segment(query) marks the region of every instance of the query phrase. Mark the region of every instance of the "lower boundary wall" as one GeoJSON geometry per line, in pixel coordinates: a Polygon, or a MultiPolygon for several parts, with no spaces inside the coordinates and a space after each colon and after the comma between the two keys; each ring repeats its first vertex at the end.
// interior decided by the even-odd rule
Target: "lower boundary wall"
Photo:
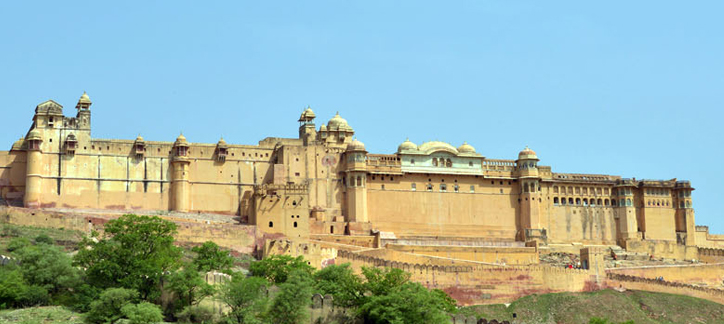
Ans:
{"type": "Polygon", "coordinates": [[[636,290],[656,292],[689,296],[709,300],[720,304],[724,304],[724,290],[698,286],[675,282],[663,281],[654,279],[644,278],[626,275],[609,273],[605,282],[606,288],[636,290]]]}
{"type": "Polygon", "coordinates": [[[597,274],[593,271],[574,269],[556,268],[545,266],[522,266],[500,267],[462,265],[458,266],[443,266],[424,264],[396,262],[370,256],[360,255],[354,252],[339,250],[334,264],[350,263],[357,272],[362,267],[386,267],[397,268],[411,273],[411,280],[422,284],[431,289],[441,289],[457,300],[459,304],[464,305],[508,303],[526,295],[559,292],[574,292],[593,291],[601,288],[605,279],[605,273],[597,274]]]}
{"type": "MultiPolygon", "coordinates": [[[[256,226],[215,223],[211,224],[179,221],[178,219],[168,219],[177,224],[177,231],[176,240],[181,243],[201,244],[207,241],[213,241],[220,246],[240,253],[259,254],[264,244],[265,236],[258,232],[256,226]]],[[[0,207],[0,221],[17,225],[53,228],[62,228],[89,233],[94,230],[102,232],[104,224],[122,214],[107,215],[48,211],[40,209],[32,209],[9,207],[0,207]]]]}

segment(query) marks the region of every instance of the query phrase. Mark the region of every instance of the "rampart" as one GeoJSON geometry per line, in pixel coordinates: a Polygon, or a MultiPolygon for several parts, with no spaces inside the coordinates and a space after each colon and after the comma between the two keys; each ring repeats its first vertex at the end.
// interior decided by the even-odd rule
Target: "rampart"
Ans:
{"type": "Polygon", "coordinates": [[[516,265],[538,264],[539,260],[538,252],[536,247],[497,247],[483,246],[479,247],[463,246],[418,245],[386,244],[387,249],[424,255],[471,261],[516,265]]]}
{"type": "Polygon", "coordinates": [[[699,251],[699,260],[703,262],[710,263],[720,263],[724,262],[724,248],[699,248],[698,253],[699,251]]]}
{"type": "Polygon", "coordinates": [[[607,269],[606,272],[610,274],[624,275],[650,279],[654,279],[662,277],[665,281],[688,284],[694,284],[712,286],[721,286],[724,279],[724,264],[702,264],[698,265],[682,265],[660,266],[648,266],[624,268],[615,268],[607,269]]]}
{"type": "Polygon", "coordinates": [[[604,279],[604,273],[597,274],[593,271],[577,269],[556,268],[545,266],[502,266],[492,267],[488,265],[440,265],[400,262],[343,250],[338,250],[335,264],[350,263],[358,272],[361,267],[386,267],[397,268],[411,273],[411,280],[418,282],[431,289],[441,289],[448,293],[462,305],[507,303],[524,296],[536,293],[545,293],[569,291],[591,291],[599,289],[604,279]]]}
{"type": "MultiPolygon", "coordinates": [[[[177,218],[170,218],[158,216],[172,221],[178,225],[176,239],[181,243],[201,244],[207,241],[213,241],[223,247],[242,253],[255,253],[263,248],[264,235],[258,233],[255,226],[224,223],[204,223],[188,221],[183,221],[177,218]]],[[[104,224],[110,220],[121,216],[123,214],[90,214],[58,212],[38,209],[30,209],[10,207],[0,207],[0,222],[5,222],[20,225],[53,228],[62,228],[86,232],[97,231],[102,232],[104,224]]]]}
{"type": "Polygon", "coordinates": [[[607,288],[611,288],[618,289],[623,288],[631,290],[639,290],[665,293],[683,295],[704,299],[719,303],[724,305],[724,290],[698,286],[694,285],[660,280],[613,273],[608,273],[606,283],[607,288]]]}

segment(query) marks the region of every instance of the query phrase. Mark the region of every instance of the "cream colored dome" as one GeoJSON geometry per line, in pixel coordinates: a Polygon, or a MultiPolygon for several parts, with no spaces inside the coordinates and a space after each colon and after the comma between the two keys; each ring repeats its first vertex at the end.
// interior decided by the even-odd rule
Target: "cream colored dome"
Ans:
{"type": "Polygon", "coordinates": [[[85,91],[84,92],[80,98],[79,101],[81,103],[91,103],[91,101],[89,97],[85,91]]]}
{"type": "Polygon", "coordinates": [[[464,142],[461,146],[456,149],[461,153],[476,153],[475,148],[467,143],[468,142],[464,142]]]}
{"type": "Polygon", "coordinates": [[[311,107],[309,107],[305,109],[301,115],[299,120],[301,121],[306,120],[310,120],[316,118],[316,116],[311,107]]]}
{"type": "Polygon", "coordinates": [[[136,139],[136,142],[143,142],[144,140],[144,138],[139,134],[136,139]]]}
{"type": "Polygon", "coordinates": [[[457,149],[451,145],[447,143],[439,141],[432,141],[424,143],[418,147],[418,150],[427,154],[429,154],[438,151],[445,151],[455,155],[459,153],[457,149]]]}
{"type": "Polygon", "coordinates": [[[418,149],[417,145],[412,142],[408,139],[405,140],[405,141],[398,146],[398,152],[407,151],[413,151],[418,149]]]}
{"type": "Polygon", "coordinates": [[[343,130],[349,127],[347,121],[340,116],[338,112],[327,124],[328,129],[330,130],[334,130],[341,129],[343,130]]]}
{"type": "Polygon", "coordinates": [[[182,134],[180,134],[177,138],[175,144],[180,145],[184,145],[188,146],[188,143],[184,135],[182,134]]]}
{"type": "Polygon", "coordinates": [[[538,160],[538,158],[536,152],[535,152],[526,146],[524,150],[523,150],[519,153],[518,158],[519,160],[526,159],[533,159],[538,160]]]}
{"type": "Polygon", "coordinates": [[[354,140],[350,142],[347,147],[347,151],[365,151],[365,147],[363,143],[362,142],[357,140],[358,139],[352,139],[354,140]]]}
{"type": "Polygon", "coordinates": [[[223,137],[221,137],[218,143],[218,145],[227,145],[227,144],[223,137]]]}
{"type": "Polygon", "coordinates": [[[42,140],[42,137],[40,133],[37,129],[34,129],[30,131],[27,137],[27,140],[42,140]]]}

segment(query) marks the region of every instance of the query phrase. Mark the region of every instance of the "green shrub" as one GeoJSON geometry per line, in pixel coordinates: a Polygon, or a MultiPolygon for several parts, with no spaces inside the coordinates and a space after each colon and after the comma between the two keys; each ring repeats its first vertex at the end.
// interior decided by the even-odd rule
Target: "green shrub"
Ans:
{"type": "Polygon", "coordinates": [[[20,230],[16,227],[11,225],[4,225],[2,231],[0,234],[0,236],[7,237],[18,237],[22,234],[20,230]]]}
{"type": "Polygon", "coordinates": [[[43,244],[54,245],[55,243],[55,241],[50,237],[46,234],[43,233],[43,234],[38,235],[35,239],[36,244],[43,244]]]}
{"type": "Polygon", "coordinates": [[[47,304],[50,299],[49,293],[43,286],[32,285],[28,287],[18,295],[18,300],[19,304],[25,307],[29,307],[42,306],[47,304]]]}
{"type": "Polygon", "coordinates": [[[150,303],[146,302],[142,302],[138,304],[127,304],[121,308],[121,311],[124,316],[129,319],[130,324],[145,324],[158,323],[162,321],[163,317],[161,309],[157,305],[150,303]]]}
{"type": "Polygon", "coordinates": [[[207,306],[195,305],[193,306],[189,306],[183,309],[183,311],[175,315],[181,323],[192,323],[209,324],[217,322],[217,317],[213,309],[207,306]]]}
{"type": "Polygon", "coordinates": [[[20,297],[27,288],[27,285],[22,276],[22,274],[19,269],[6,266],[4,267],[0,267],[0,305],[4,305],[4,307],[13,307],[19,305],[19,301],[20,297]]]}
{"type": "Polygon", "coordinates": [[[17,237],[19,238],[14,238],[8,243],[7,250],[9,252],[13,252],[21,249],[25,247],[30,245],[31,243],[27,238],[21,237],[17,237]]]}
{"type": "Polygon", "coordinates": [[[97,300],[91,302],[89,311],[86,315],[85,319],[87,323],[115,323],[118,319],[122,318],[123,313],[122,308],[138,298],[138,292],[134,290],[122,288],[109,288],[102,292],[97,300]]]}

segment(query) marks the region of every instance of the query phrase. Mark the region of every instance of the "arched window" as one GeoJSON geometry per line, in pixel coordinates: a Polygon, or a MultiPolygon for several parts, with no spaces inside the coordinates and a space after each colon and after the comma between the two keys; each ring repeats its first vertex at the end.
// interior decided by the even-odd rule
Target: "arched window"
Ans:
{"type": "Polygon", "coordinates": [[[608,199],[605,199],[604,201],[604,205],[606,206],[610,206],[608,205],[610,204],[608,199]]]}
{"type": "Polygon", "coordinates": [[[573,189],[570,185],[568,188],[568,194],[573,194],[573,189]]]}
{"type": "Polygon", "coordinates": [[[273,228],[273,222],[271,221],[269,221],[269,228],[273,228]]]}
{"type": "Polygon", "coordinates": [[[560,192],[559,191],[557,186],[554,186],[553,188],[553,192],[556,193],[560,192]]]}
{"type": "Polygon", "coordinates": [[[598,199],[596,205],[601,206],[602,204],[602,199],[598,199]]]}
{"type": "Polygon", "coordinates": [[[433,191],[433,185],[431,184],[427,184],[427,191],[433,191]]]}
{"type": "Polygon", "coordinates": [[[555,206],[559,205],[559,199],[558,197],[554,197],[553,199],[553,203],[555,206]]]}
{"type": "Polygon", "coordinates": [[[529,192],[529,188],[527,183],[524,184],[524,188],[523,192],[529,192]]]}
{"type": "Polygon", "coordinates": [[[296,228],[298,227],[298,225],[296,221],[293,223],[293,227],[296,228]]]}
{"type": "Polygon", "coordinates": [[[647,202],[648,207],[649,206],[651,206],[651,202],[649,199],[647,202]]]}
{"type": "Polygon", "coordinates": [[[452,163],[451,159],[448,158],[446,161],[446,167],[452,167],[452,163]]]}
{"type": "Polygon", "coordinates": [[[588,199],[584,198],[583,201],[583,206],[588,206],[588,199]]]}
{"type": "Polygon", "coordinates": [[[432,161],[433,166],[438,166],[438,162],[437,158],[433,158],[432,161]]]}
{"type": "Polygon", "coordinates": [[[581,205],[581,199],[580,198],[576,198],[576,205],[581,205]]]}
{"type": "Polygon", "coordinates": [[[360,187],[362,186],[362,181],[361,176],[357,176],[356,183],[357,186],[360,187]]]}
{"type": "Polygon", "coordinates": [[[626,206],[632,206],[632,202],[631,199],[626,199],[626,206]]]}
{"type": "Polygon", "coordinates": [[[571,196],[570,198],[568,198],[569,205],[573,205],[574,204],[574,200],[571,196]]]}

